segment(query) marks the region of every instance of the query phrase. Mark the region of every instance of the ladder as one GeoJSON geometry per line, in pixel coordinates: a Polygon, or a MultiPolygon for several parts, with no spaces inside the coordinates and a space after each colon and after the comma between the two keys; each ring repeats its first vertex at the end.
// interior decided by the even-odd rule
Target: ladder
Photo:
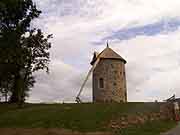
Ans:
{"type": "Polygon", "coordinates": [[[88,73],[82,85],[81,86],[79,91],[76,97],[76,100],[74,100],[78,103],[82,103],[81,99],[80,98],[81,92],[82,94],[83,89],[86,84],[89,77],[93,71],[96,67],[100,60],[98,57],[96,61],[88,72],[88,73]]]}

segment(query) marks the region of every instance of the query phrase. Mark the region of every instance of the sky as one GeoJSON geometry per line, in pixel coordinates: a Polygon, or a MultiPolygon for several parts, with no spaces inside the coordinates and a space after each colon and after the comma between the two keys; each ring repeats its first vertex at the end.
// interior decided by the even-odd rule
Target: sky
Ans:
{"type": "MultiPolygon", "coordinates": [[[[122,56],[127,61],[126,68],[127,81],[128,101],[140,101],[145,102],[158,100],[159,101],[166,99],[174,94],[178,97],[180,97],[180,13],[180,1],[178,0],[121,0],[34,0],[34,2],[42,12],[39,18],[33,21],[32,26],[40,28],[47,34],[53,34],[52,44],[51,53],[50,74],[47,74],[43,71],[35,72],[36,82],[35,86],[30,93],[30,97],[26,101],[31,102],[74,102],[76,96],[86,76],[88,71],[91,67],[90,63],[94,51],[101,52],[106,46],[107,39],[111,48],[122,56]]],[[[92,101],[92,78],[90,77],[82,93],[81,98],[84,102],[88,102],[92,101]]]]}

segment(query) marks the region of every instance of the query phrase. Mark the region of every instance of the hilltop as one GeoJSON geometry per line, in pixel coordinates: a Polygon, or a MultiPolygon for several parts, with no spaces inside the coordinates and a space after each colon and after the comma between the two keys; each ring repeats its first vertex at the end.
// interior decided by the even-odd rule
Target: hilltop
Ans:
{"type": "Polygon", "coordinates": [[[115,131],[109,124],[113,120],[115,120],[123,116],[132,116],[140,114],[150,114],[159,112],[160,105],[157,103],[124,103],[118,104],[114,103],[102,104],[95,104],[86,103],[82,104],[25,104],[23,108],[19,108],[15,105],[5,104],[0,104],[0,130],[4,130],[8,128],[27,129],[33,128],[58,129],[65,129],[73,131],[77,131],[82,133],[91,132],[109,132],[119,134],[121,132],[125,133],[122,135],[138,135],[141,133],[145,135],[147,131],[149,133],[146,135],[155,135],[167,130],[176,124],[172,121],[168,120],[168,122],[163,120],[153,120],[139,125],[127,127],[123,129],[119,129],[115,131]]]}

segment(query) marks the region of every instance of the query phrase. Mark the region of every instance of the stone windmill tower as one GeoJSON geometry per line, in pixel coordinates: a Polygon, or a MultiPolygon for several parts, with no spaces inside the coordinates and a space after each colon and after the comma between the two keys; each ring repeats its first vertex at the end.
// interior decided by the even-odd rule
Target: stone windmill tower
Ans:
{"type": "Polygon", "coordinates": [[[127,97],[126,78],[125,67],[126,61],[118,54],[109,47],[108,43],[107,42],[107,46],[100,54],[94,53],[94,56],[91,63],[94,67],[93,71],[93,102],[127,102],[127,97]]]}

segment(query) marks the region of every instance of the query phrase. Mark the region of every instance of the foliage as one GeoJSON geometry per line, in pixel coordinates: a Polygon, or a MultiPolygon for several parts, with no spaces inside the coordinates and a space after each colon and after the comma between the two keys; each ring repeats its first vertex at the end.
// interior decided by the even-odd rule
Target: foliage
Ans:
{"type": "Polygon", "coordinates": [[[34,4],[32,0],[1,0],[0,3],[0,87],[9,80],[12,85],[11,90],[11,99],[10,97],[11,102],[24,101],[25,96],[27,95],[27,91],[32,87],[35,82],[34,78],[32,73],[41,69],[45,69],[48,73],[48,65],[50,60],[49,53],[49,49],[51,48],[51,44],[48,40],[53,36],[51,35],[44,36],[43,32],[40,29],[32,28],[30,24],[34,19],[39,17],[41,11],[37,9],[36,5],[34,4]]]}

